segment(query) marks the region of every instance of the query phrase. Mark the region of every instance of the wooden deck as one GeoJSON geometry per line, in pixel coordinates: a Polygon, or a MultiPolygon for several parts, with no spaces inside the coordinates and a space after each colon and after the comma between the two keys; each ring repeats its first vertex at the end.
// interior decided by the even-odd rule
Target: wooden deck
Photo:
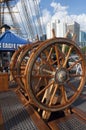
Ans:
{"type": "Polygon", "coordinates": [[[61,115],[60,117],[60,114],[61,112],[52,113],[52,114],[49,120],[48,121],[44,121],[35,109],[34,107],[33,107],[29,104],[25,106],[23,106],[27,103],[27,99],[24,96],[20,91],[15,92],[14,88],[13,90],[9,90],[5,92],[0,92],[0,130],[31,130],[66,130],[86,130],[86,109],[84,109],[84,108],[86,104],[86,96],[85,94],[81,94],[81,97],[71,106],[72,110],[72,113],[67,116],[61,115]],[[84,106],[80,108],[80,106],[84,106]],[[78,101],[79,99],[79,103],[78,101]]]}

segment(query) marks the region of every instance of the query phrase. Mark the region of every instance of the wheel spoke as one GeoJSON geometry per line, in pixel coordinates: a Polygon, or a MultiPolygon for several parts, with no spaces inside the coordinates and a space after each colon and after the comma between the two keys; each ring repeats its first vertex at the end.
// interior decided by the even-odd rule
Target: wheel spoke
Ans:
{"type": "Polygon", "coordinates": [[[70,87],[75,93],[77,90],[77,89],[74,85],[74,84],[69,81],[68,83],[68,87],[70,87]]]}
{"type": "Polygon", "coordinates": [[[61,97],[62,95],[61,100],[61,104],[66,104],[68,102],[67,95],[66,91],[64,86],[62,84],[61,89],[61,97]]]}
{"type": "Polygon", "coordinates": [[[56,60],[52,62],[51,65],[53,65],[58,61],[56,60]]]}
{"type": "Polygon", "coordinates": [[[73,46],[70,46],[70,47],[66,56],[65,61],[63,65],[63,67],[66,67],[67,63],[68,60],[71,52],[73,48],[73,46]]]}
{"type": "Polygon", "coordinates": [[[41,64],[44,64],[46,60],[42,55],[42,53],[40,54],[41,64]]]}
{"type": "Polygon", "coordinates": [[[36,94],[36,97],[40,96],[43,92],[51,86],[54,82],[53,80],[52,82],[51,82],[41,90],[36,94]]]}
{"type": "Polygon", "coordinates": [[[52,75],[55,75],[55,72],[51,71],[52,70],[43,69],[43,72],[45,72],[52,75]]]}
{"type": "Polygon", "coordinates": [[[52,53],[53,48],[51,48],[49,53],[47,57],[47,61],[50,61],[50,57],[52,53]]]}
{"type": "Polygon", "coordinates": [[[54,97],[58,88],[58,84],[55,84],[54,87],[54,89],[50,99],[49,105],[50,107],[53,102],[54,97]]]}
{"type": "Polygon", "coordinates": [[[54,66],[50,66],[52,65],[44,59],[43,58],[43,62],[42,63],[47,65],[48,66],[54,71],[56,70],[52,67],[54,66]]]}
{"type": "Polygon", "coordinates": [[[83,77],[85,75],[75,74],[69,74],[70,77],[83,77]]]}
{"type": "Polygon", "coordinates": [[[44,53],[46,57],[45,61],[49,64],[51,64],[52,63],[51,58],[51,56],[53,48],[52,47],[48,53],[48,50],[44,50],[44,53]]]}
{"type": "Polygon", "coordinates": [[[56,54],[55,52],[57,61],[58,69],[60,67],[59,54],[58,48],[55,44],[55,50],[56,54]]]}
{"type": "Polygon", "coordinates": [[[41,78],[39,77],[44,78],[53,78],[55,76],[51,75],[44,75],[36,74],[38,75],[33,75],[33,78],[41,78]]]}
{"type": "Polygon", "coordinates": [[[35,85],[35,90],[39,88],[39,85],[42,79],[41,76],[38,81],[36,87],[35,85]]]}

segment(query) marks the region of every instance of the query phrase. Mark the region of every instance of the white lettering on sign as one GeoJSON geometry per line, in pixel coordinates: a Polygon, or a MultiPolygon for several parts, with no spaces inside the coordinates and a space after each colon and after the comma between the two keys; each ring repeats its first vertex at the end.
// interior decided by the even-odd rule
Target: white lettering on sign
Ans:
{"type": "Polygon", "coordinates": [[[16,45],[12,43],[3,43],[2,46],[2,48],[16,48],[16,45]]]}
{"type": "Polygon", "coordinates": [[[1,47],[1,42],[0,44],[0,49],[1,47]]]}

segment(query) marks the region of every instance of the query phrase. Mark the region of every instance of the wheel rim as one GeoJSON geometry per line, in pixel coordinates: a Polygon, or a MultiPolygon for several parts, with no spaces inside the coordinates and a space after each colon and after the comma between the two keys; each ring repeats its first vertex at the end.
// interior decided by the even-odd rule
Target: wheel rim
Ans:
{"type": "Polygon", "coordinates": [[[16,51],[14,53],[11,59],[10,64],[10,74],[13,78],[13,81],[14,79],[17,83],[17,61],[19,56],[21,52],[26,46],[25,44],[24,46],[23,46],[16,51]]]}
{"type": "Polygon", "coordinates": [[[21,88],[26,89],[25,86],[24,82],[25,78],[24,75],[26,75],[26,70],[25,72],[26,65],[29,60],[31,53],[32,51],[33,53],[33,49],[37,47],[40,43],[40,41],[37,41],[37,42],[26,45],[28,46],[24,49],[23,53],[20,53],[20,54],[17,61],[17,75],[19,75],[18,80],[18,82],[21,88]]]}
{"type": "Polygon", "coordinates": [[[27,88],[29,92],[29,94],[35,105],[40,108],[44,110],[51,111],[58,111],[64,109],[70,105],[76,100],[83,88],[85,81],[85,64],[83,56],[79,49],[75,44],[74,42],[69,40],[65,38],[54,38],[56,39],[49,40],[41,44],[35,53],[35,54],[30,57],[30,61],[27,68],[27,73],[26,80],[27,88]],[[82,74],[80,75],[76,75],[76,70],[74,73],[73,70],[77,63],[80,63],[82,68],[82,74]],[[78,60],[73,63],[72,65],[68,66],[69,62],[69,57],[73,55],[74,54],[75,54],[78,56],[78,60]],[[66,45],[68,49],[66,53],[66,50],[64,54],[62,51],[62,47],[64,44],[66,45]],[[56,98],[56,100],[54,103],[54,99],[56,98]],[[35,79],[34,81],[33,83],[33,79],[35,79]]]}

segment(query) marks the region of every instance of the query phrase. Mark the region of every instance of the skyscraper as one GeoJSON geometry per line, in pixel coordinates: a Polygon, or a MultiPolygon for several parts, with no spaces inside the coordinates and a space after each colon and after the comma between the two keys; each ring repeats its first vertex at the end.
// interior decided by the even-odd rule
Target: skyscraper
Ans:
{"type": "Polygon", "coordinates": [[[67,24],[62,22],[59,20],[53,20],[47,24],[46,32],[47,36],[47,40],[48,39],[53,37],[52,29],[54,29],[56,37],[64,37],[67,31],[67,24]]]}
{"type": "Polygon", "coordinates": [[[86,46],[86,32],[82,31],[80,31],[79,43],[81,47],[82,47],[86,46]]]}
{"type": "Polygon", "coordinates": [[[78,22],[74,22],[72,23],[67,25],[67,31],[70,30],[71,34],[76,34],[77,35],[76,42],[79,42],[79,38],[80,28],[80,24],[76,23],[78,22]]]}
{"type": "Polygon", "coordinates": [[[79,40],[81,42],[86,42],[86,32],[82,31],[80,31],[80,35],[79,40]]]}

